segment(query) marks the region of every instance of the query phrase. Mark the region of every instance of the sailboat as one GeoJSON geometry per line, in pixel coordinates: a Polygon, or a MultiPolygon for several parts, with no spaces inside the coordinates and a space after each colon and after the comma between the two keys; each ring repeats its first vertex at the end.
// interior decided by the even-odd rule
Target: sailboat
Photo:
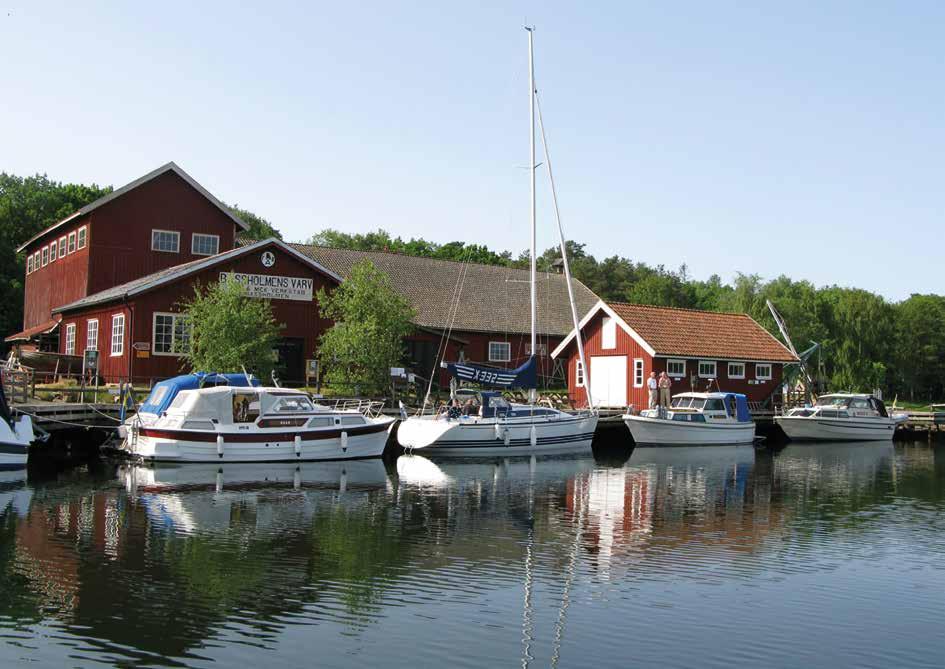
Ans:
{"type": "MultiPolygon", "coordinates": [[[[408,450],[423,449],[424,454],[477,456],[589,451],[599,416],[593,408],[578,412],[565,412],[550,406],[539,406],[536,401],[537,365],[534,353],[537,349],[536,232],[536,104],[538,100],[534,80],[533,28],[526,28],[528,35],[529,70],[530,156],[530,211],[531,233],[530,266],[531,356],[522,366],[512,370],[460,362],[444,364],[451,378],[495,389],[525,388],[529,390],[529,404],[509,403],[498,390],[473,392],[468,398],[464,413],[454,408],[446,413],[426,414],[429,392],[419,415],[405,418],[398,428],[398,442],[408,450]]],[[[558,230],[561,253],[575,331],[580,332],[570,270],[540,106],[538,116],[558,230]]],[[[577,341],[582,368],[587,370],[583,344],[579,333],[577,341]]]]}

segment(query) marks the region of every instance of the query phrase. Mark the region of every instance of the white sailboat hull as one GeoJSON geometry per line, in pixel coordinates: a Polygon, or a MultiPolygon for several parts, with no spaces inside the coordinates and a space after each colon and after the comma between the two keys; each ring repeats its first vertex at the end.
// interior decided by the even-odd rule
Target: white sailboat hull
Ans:
{"type": "Polygon", "coordinates": [[[751,422],[725,423],[699,423],[684,421],[678,421],[634,415],[624,415],[623,419],[637,445],[676,445],[699,446],[750,444],[755,440],[755,424],[751,422]]]}
{"type": "Polygon", "coordinates": [[[816,416],[776,416],[775,421],[792,441],[892,441],[897,423],[894,419],[882,417],[870,418],[827,418],[816,416]]]}
{"type": "Polygon", "coordinates": [[[536,418],[444,420],[429,416],[409,418],[401,423],[398,430],[398,442],[408,450],[422,449],[423,454],[455,456],[508,456],[567,452],[572,453],[590,451],[598,418],[591,414],[574,416],[563,413],[564,417],[536,418]]]}

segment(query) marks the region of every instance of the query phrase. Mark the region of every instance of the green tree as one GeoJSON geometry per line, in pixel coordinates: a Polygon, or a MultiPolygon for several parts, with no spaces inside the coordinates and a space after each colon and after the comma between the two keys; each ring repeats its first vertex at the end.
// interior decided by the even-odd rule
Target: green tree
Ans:
{"type": "Polygon", "coordinates": [[[77,210],[111,191],[112,187],[100,187],[96,185],[65,184],[51,180],[45,175],[22,177],[0,172],[0,303],[3,307],[0,311],[0,351],[3,347],[2,337],[21,330],[23,322],[25,255],[16,253],[16,248],[47,227],[72,214],[77,210]]]}
{"type": "Polygon", "coordinates": [[[274,237],[282,239],[281,233],[267,220],[251,211],[240,208],[237,204],[229,205],[225,204],[228,210],[239,218],[250,227],[243,233],[246,237],[259,240],[274,237]]]}
{"type": "Polygon", "coordinates": [[[268,378],[274,366],[273,350],[282,327],[275,321],[269,301],[248,297],[244,287],[238,281],[221,281],[204,288],[196,286],[193,298],[181,305],[188,326],[189,344],[182,347],[182,364],[193,370],[221,372],[239,371],[242,367],[262,378],[268,378]]]}
{"type": "Polygon", "coordinates": [[[384,394],[390,382],[389,368],[400,365],[404,355],[403,339],[412,331],[415,314],[406,299],[394,290],[388,276],[369,261],[365,260],[353,266],[349,278],[330,294],[321,288],[317,297],[321,316],[334,321],[334,325],[321,336],[318,354],[328,382],[343,392],[370,396],[384,394]]]}

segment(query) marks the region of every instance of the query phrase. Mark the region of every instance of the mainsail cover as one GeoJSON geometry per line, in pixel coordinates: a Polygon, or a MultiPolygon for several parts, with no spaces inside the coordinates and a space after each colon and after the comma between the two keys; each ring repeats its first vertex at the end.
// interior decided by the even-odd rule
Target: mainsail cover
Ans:
{"type": "Polygon", "coordinates": [[[517,368],[513,369],[507,369],[461,362],[450,363],[446,365],[448,373],[452,376],[460,380],[487,386],[505,388],[537,388],[537,364],[533,355],[526,362],[517,368]]]}

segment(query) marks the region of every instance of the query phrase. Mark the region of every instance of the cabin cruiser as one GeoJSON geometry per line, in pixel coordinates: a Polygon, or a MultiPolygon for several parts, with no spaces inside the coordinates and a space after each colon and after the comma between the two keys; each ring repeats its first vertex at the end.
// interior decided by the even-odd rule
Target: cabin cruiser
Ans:
{"type": "Polygon", "coordinates": [[[0,469],[25,468],[28,457],[28,447],[35,439],[32,423],[29,416],[21,415],[18,419],[14,419],[9,409],[3,389],[2,372],[0,372],[0,469]]]}
{"type": "Polygon", "coordinates": [[[394,419],[380,416],[378,402],[351,408],[333,408],[314,404],[305,392],[291,389],[246,385],[242,386],[217,386],[177,390],[173,397],[155,397],[156,387],[142,409],[171,401],[159,415],[142,410],[142,419],[127,421],[122,449],[141,459],[152,462],[268,462],[324,460],[378,457],[383,453],[394,419]]]}
{"type": "Polygon", "coordinates": [[[460,391],[457,395],[459,406],[438,413],[411,417],[401,423],[397,434],[399,443],[409,451],[423,449],[423,454],[438,455],[488,456],[497,455],[512,456],[521,454],[590,451],[598,416],[590,412],[568,413],[548,406],[515,404],[508,402],[499,391],[460,391]]]}
{"type": "Polygon", "coordinates": [[[786,414],[774,418],[790,440],[843,441],[887,441],[892,439],[897,425],[907,419],[906,415],[890,416],[883,402],[872,394],[834,393],[820,396],[814,406],[793,408],[786,414]]]}
{"type": "Polygon", "coordinates": [[[755,426],[750,413],[745,395],[737,393],[713,392],[708,393],[686,392],[672,398],[670,407],[645,410],[637,414],[626,414],[622,417],[637,445],[728,445],[753,443],[755,434],[755,426]]]}

